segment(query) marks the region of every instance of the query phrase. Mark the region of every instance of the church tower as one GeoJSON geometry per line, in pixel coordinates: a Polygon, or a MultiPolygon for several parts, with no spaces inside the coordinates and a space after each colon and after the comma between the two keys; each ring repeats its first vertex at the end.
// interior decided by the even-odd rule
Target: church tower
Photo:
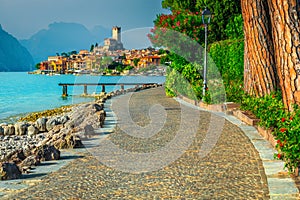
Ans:
{"type": "Polygon", "coordinates": [[[112,28],[112,39],[115,39],[116,41],[121,42],[121,27],[115,26],[112,28]]]}

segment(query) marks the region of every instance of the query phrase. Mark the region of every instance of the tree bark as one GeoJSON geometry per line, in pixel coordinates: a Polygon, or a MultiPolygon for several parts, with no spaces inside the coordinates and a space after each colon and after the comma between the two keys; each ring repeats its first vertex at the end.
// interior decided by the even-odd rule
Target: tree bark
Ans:
{"type": "Polygon", "coordinates": [[[253,95],[260,97],[269,94],[274,91],[275,91],[278,85],[278,78],[276,72],[274,54],[274,49],[272,37],[271,32],[271,25],[268,5],[267,1],[263,0],[241,0],[241,4],[243,17],[244,21],[245,44],[244,75],[244,89],[248,94],[253,95]]]}
{"type": "Polygon", "coordinates": [[[296,0],[268,0],[268,5],[270,9],[270,13],[272,29],[273,40],[276,66],[282,92],[283,97],[283,101],[285,105],[289,110],[293,110],[293,104],[300,104],[300,48],[300,43],[299,39],[300,35],[300,24],[299,17],[297,13],[297,7],[296,0]]]}

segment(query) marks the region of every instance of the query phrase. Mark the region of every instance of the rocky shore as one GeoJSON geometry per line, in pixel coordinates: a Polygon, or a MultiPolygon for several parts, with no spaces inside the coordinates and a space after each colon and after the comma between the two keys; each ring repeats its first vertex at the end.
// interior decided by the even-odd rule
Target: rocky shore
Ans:
{"type": "Polygon", "coordinates": [[[103,127],[106,114],[104,110],[104,104],[106,100],[116,96],[130,92],[134,92],[149,88],[157,87],[160,86],[156,84],[154,85],[145,85],[121,91],[115,91],[108,94],[104,93],[96,96],[94,102],[85,103],[56,109],[45,112],[33,113],[21,119],[21,121],[14,124],[0,124],[0,180],[6,180],[22,178],[22,173],[29,173],[31,168],[38,165],[43,161],[56,160],[60,159],[60,149],[77,148],[83,148],[82,139],[86,139],[92,137],[94,130],[103,127]]]}

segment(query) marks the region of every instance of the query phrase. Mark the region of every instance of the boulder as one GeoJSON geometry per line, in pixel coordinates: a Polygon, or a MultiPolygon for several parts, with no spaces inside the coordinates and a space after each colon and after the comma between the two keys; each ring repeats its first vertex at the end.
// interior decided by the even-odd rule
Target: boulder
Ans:
{"type": "Polygon", "coordinates": [[[40,157],[36,155],[31,155],[29,156],[25,159],[24,159],[20,165],[22,168],[25,167],[27,167],[36,166],[40,164],[40,157]]]}
{"type": "Polygon", "coordinates": [[[59,124],[59,120],[58,122],[57,118],[52,118],[48,120],[47,119],[46,126],[46,130],[48,131],[52,130],[55,126],[59,124]]]}
{"type": "Polygon", "coordinates": [[[62,124],[58,125],[57,125],[51,130],[52,134],[56,134],[62,131],[64,128],[62,124]]]}
{"type": "Polygon", "coordinates": [[[30,125],[27,130],[28,137],[29,136],[37,135],[39,133],[39,129],[33,125],[30,125]]]}
{"type": "Polygon", "coordinates": [[[80,137],[75,135],[71,133],[67,134],[65,134],[61,137],[55,141],[53,141],[53,145],[58,149],[63,149],[76,148],[80,148],[84,147],[80,138],[80,137]]]}
{"type": "Polygon", "coordinates": [[[107,99],[111,99],[112,98],[112,94],[111,93],[106,95],[107,99]]]}
{"type": "Polygon", "coordinates": [[[105,100],[102,98],[97,101],[98,104],[105,103],[105,100]]]}
{"type": "Polygon", "coordinates": [[[25,135],[27,132],[28,124],[27,124],[24,122],[18,122],[20,123],[16,123],[15,126],[15,134],[18,135],[25,135]]]}
{"type": "Polygon", "coordinates": [[[83,138],[91,138],[94,134],[95,136],[95,132],[93,127],[91,126],[93,125],[86,125],[84,128],[84,135],[85,137],[83,138]]]}
{"type": "Polygon", "coordinates": [[[0,166],[0,172],[1,180],[9,180],[21,178],[22,174],[18,166],[14,163],[10,163],[4,162],[6,163],[1,163],[0,166]]]}
{"type": "Polygon", "coordinates": [[[62,117],[58,117],[57,120],[58,124],[66,124],[64,123],[68,122],[69,119],[71,119],[67,116],[60,116],[62,117]]]}
{"type": "Polygon", "coordinates": [[[4,135],[14,135],[15,133],[15,127],[12,125],[7,125],[9,126],[5,126],[4,129],[4,135]]]}
{"type": "Polygon", "coordinates": [[[99,123],[101,128],[103,128],[105,120],[106,112],[103,110],[102,109],[99,113],[99,123]]]}
{"type": "Polygon", "coordinates": [[[100,104],[94,104],[93,107],[94,108],[96,112],[103,110],[104,104],[102,103],[100,104]]]}
{"type": "Polygon", "coordinates": [[[52,145],[51,146],[49,145],[45,145],[38,147],[36,150],[35,155],[39,157],[41,160],[42,161],[58,160],[60,157],[60,151],[52,145]]]}
{"type": "Polygon", "coordinates": [[[45,117],[41,118],[40,118],[36,121],[36,125],[40,132],[44,132],[48,130],[46,128],[47,118],[43,118],[45,117]]]}
{"type": "Polygon", "coordinates": [[[22,162],[26,157],[24,154],[23,150],[16,150],[12,152],[8,155],[7,154],[6,160],[10,161],[8,162],[14,162],[12,163],[18,164],[22,162]]]}

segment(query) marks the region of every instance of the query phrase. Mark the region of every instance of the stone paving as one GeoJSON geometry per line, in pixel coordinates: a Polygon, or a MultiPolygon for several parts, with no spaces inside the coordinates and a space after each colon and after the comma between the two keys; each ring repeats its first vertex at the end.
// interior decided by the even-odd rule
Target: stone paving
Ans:
{"type": "MultiPolygon", "coordinates": [[[[266,174],[263,160],[251,141],[239,127],[226,120],[222,117],[208,112],[194,109],[170,98],[165,97],[163,88],[156,88],[113,99],[112,107],[118,117],[117,126],[111,134],[104,134],[108,129],[98,130],[99,135],[84,142],[87,148],[76,151],[80,156],[58,170],[44,177],[36,184],[20,191],[16,190],[6,199],[270,199],[269,178],[266,174]],[[117,109],[121,110],[128,105],[129,115],[124,110],[118,113],[117,109]],[[140,133],[133,130],[140,130],[140,133]],[[128,130],[132,130],[129,134],[128,130]]],[[[113,113],[108,113],[107,124],[114,126],[113,113]]],[[[272,198],[285,199],[281,196],[275,196],[271,194],[272,198]]],[[[293,196],[286,196],[287,200],[293,196]]]]}

